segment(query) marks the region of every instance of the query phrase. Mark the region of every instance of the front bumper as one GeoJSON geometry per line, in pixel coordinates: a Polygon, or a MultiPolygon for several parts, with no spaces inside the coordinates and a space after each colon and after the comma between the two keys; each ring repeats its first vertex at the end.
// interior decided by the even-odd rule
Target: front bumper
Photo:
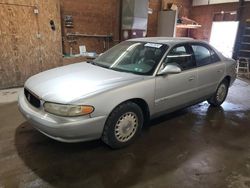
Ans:
{"type": "Polygon", "coordinates": [[[66,142],[76,142],[92,140],[98,139],[101,137],[104,125],[107,117],[106,116],[92,117],[88,116],[74,117],[62,117],[53,115],[48,113],[44,111],[42,107],[38,108],[33,107],[26,99],[23,91],[21,91],[18,100],[18,105],[20,111],[29,122],[37,129],[42,133],[49,137],[59,141],[66,142]]]}

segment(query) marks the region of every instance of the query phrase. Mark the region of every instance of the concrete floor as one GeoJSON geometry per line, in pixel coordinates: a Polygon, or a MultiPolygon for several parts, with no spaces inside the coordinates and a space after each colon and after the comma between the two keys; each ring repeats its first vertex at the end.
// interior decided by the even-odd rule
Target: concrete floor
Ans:
{"type": "Polygon", "coordinates": [[[143,133],[136,143],[127,148],[119,150],[111,150],[100,141],[74,144],[65,144],[54,141],[44,136],[34,129],[24,119],[18,111],[16,102],[5,104],[0,104],[0,188],[17,187],[62,187],[113,188],[131,187],[194,188],[226,188],[250,188],[250,85],[246,82],[238,80],[231,89],[227,100],[221,108],[212,108],[205,102],[189,108],[178,111],[152,121],[149,127],[143,129],[143,133]]]}

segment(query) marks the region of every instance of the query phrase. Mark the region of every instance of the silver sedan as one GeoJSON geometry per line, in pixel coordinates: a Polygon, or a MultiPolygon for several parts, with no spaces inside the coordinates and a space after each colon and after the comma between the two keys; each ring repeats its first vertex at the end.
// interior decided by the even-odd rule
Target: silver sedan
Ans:
{"type": "Polygon", "coordinates": [[[143,125],[153,118],[206,100],[213,106],[218,106],[222,104],[227,96],[228,90],[236,78],[235,68],[236,64],[234,60],[226,58],[210,45],[204,42],[186,38],[143,38],[129,40],[121,43],[112,48],[91,62],[84,62],[68,65],[43,72],[33,76],[26,81],[23,92],[19,94],[19,109],[37,130],[51,138],[64,142],[74,142],[101,139],[112,148],[124,147],[133,142],[140,132],[143,125]]]}

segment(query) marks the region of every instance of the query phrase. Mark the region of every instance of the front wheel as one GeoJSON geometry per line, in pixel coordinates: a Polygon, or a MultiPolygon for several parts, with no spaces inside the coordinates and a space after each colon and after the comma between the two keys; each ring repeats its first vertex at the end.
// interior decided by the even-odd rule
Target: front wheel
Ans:
{"type": "Polygon", "coordinates": [[[112,148],[121,148],[126,146],[132,143],[138,135],[140,133],[143,123],[143,114],[141,108],[136,104],[132,102],[127,102],[122,104],[115,108],[108,118],[105,124],[103,133],[102,138],[103,142],[110,146],[112,148]]]}
{"type": "Polygon", "coordinates": [[[225,100],[227,96],[228,92],[229,84],[227,80],[223,80],[219,85],[215,93],[208,101],[209,104],[216,107],[221,105],[225,100]]]}

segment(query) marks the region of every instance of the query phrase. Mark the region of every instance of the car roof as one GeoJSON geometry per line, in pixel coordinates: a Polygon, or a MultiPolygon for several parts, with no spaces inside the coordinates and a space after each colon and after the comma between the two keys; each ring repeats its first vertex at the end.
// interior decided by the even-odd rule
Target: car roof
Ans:
{"type": "Polygon", "coordinates": [[[206,44],[207,45],[214,50],[221,59],[225,59],[221,52],[220,52],[208,43],[205,41],[195,39],[186,37],[146,37],[142,38],[136,38],[127,40],[127,41],[144,42],[156,43],[165,44],[169,46],[170,47],[172,47],[178,44],[189,42],[196,43],[206,44]]]}
{"type": "Polygon", "coordinates": [[[129,41],[147,42],[151,42],[165,44],[172,46],[180,43],[187,42],[205,42],[203,41],[196,40],[192,38],[182,37],[146,37],[144,38],[136,38],[128,40],[129,41]]]}

